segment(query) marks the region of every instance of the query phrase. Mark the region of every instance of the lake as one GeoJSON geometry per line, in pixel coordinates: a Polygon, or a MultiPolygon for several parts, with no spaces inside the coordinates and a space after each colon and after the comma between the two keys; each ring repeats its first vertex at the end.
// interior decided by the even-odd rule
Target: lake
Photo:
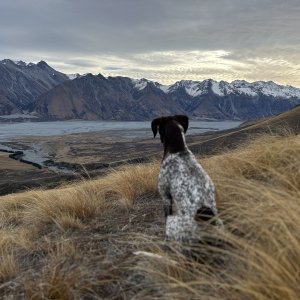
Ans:
{"type": "MultiPolygon", "coordinates": [[[[51,136],[68,134],[92,132],[106,132],[109,134],[110,130],[117,131],[124,131],[124,133],[128,138],[141,137],[152,137],[152,132],[150,127],[151,123],[150,121],[142,122],[130,122],[108,121],[57,121],[55,122],[35,122],[13,123],[0,123],[0,142],[9,141],[17,137],[28,136],[51,136]]],[[[190,124],[188,134],[197,134],[211,131],[224,130],[239,126],[242,123],[238,121],[190,121],[190,124]]]]}

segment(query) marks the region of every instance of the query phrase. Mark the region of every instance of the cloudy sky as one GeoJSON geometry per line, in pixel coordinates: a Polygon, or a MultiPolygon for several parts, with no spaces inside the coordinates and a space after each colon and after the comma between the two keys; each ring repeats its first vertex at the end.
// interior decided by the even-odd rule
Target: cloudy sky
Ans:
{"type": "Polygon", "coordinates": [[[288,84],[300,87],[300,0],[82,0],[0,0],[0,59],[8,58],[30,62],[36,62],[43,60],[56,69],[66,73],[93,73],[114,76],[118,75],[136,78],[145,78],[167,84],[183,79],[202,80],[210,78],[217,80],[232,81],[236,79],[243,79],[248,81],[269,80],[282,84],[288,84]]]}

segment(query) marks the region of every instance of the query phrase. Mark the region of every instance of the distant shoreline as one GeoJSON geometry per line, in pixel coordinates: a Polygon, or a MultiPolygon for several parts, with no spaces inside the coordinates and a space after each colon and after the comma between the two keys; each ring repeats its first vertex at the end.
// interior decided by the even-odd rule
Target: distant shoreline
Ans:
{"type": "MultiPolygon", "coordinates": [[[[37,126],[36,122],[16,122],[2,123],[3,125],[0,129],[0,143],[3,141],[8,141],[16,137],[33,136],[51,136],[78,133],[92,132],[121,131],[123,130],[125,134],[130,132],[130,136],[132,136],[136,133],[137,137],[146,137],[147,135],[152,136],[150,125],[151,121],[93,121],[71,120],[66,121],[39,122],[39,126],[37,126]]],[[[214,130],[212,131],[224,130],[237,127],[243,122],[239,121],[208,121],[190,120],[190,127],[188,133],[189,135],[203,133],[207,131],[214,130]]]]}

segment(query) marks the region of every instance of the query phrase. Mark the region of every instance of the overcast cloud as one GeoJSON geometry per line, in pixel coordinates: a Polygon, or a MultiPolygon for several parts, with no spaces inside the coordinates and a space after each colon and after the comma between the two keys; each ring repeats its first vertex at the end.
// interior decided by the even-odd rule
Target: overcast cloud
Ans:
{"type": "Polygon", "coordinates": [[[300,0],[294,0],[128,0],[0,0],[0,59],[8,58],[30,62],[44,60],[57,70],[67,73],[101,73],[106,76],[122,75],[137,78],[145,78],[167,84],[183,79],[201,80],[209,78],[230,81],[237,79],[244,79],[249,81],[264,80],[272,80],[278,83],[300,86],[300,0]]]}

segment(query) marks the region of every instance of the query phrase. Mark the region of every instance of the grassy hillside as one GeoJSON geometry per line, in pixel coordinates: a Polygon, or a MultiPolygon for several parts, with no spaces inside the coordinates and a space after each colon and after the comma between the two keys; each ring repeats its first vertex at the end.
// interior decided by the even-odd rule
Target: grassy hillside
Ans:
{"type": "Polygon", "coordinates": [[[225,232],[219,232],[209,225],[203,240],[218,241],[194,246],[194,251],[198,256],[197,262],[182,255],[175,244],[164,241],[164,223],[161,202],[157,193],[157,179],[160,162],[124,167],[110,172],[107,176],[94,180],[83,181],[53,190],[37,190],[0,197],[0,297],[6,299],[95,299],[103,298],[124,299],[283,299],[299,300],[300,289],[300,137],[290,133],[283,136],[264,135],[235,150],[199,160],[211,176],[216,185],[218,206],[225,225],[225,232]]]}
{"type": "Polygon", "coordinates": [[[190,148],[196,153],[203,154],[222,153],[226,149],[235,149],[237,145],[241,145],[250,138],[264,134],[271,134],[284,135],[286,128],[292,129],[294,133],[300,134],[300,107],[299,105],[286,112],[266,118],[246,122],[240,125],[239,127],[220,132],[216,132],[212,135],[209,133],[203,134],[202,141],[199,142],[199,138],[194,142],[191,143],[190,148]]]}

